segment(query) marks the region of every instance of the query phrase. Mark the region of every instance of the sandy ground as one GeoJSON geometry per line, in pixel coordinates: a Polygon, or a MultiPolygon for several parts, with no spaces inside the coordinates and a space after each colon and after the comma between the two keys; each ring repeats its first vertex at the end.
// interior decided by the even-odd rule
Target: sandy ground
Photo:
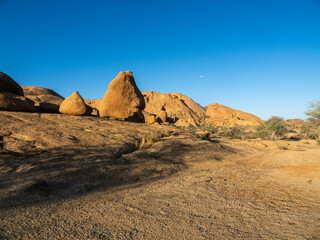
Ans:
{"type": "MultiPolygon", "coordinates": [[[[173,129],[171,135],[149,147],[114,153],[115,149],[110,150],[106,145],[79,146],[79,142],[72,145],[61,145],[59,149],[39,151],[22,153],[6,150],[1,153],[0,198],[0,235],[2,239],[320,239],[320,148],[312,141],[241,141],[222,139],[200,140],[193,135],[178,129],[173,129]]],[[[120,123],[124,132],[130,128],[137,130],[136,137],[141,132],[156,131],[159,127],[120,123]]],[[[14,132],[14,137],[20,135],[18,130],[13,131],[16,122],[14,121],[5,128],[14,132]]],[[[115,122],[105,120],[110,131],[119,125],[115,122]]],[[[29,116],[19,114],[19,119],[25,121],[29,116]]],[[[35,146],[43,146],[38,143],[39,139],[33,139],[35,146]]],[[[72,132],[81,141],[81,133],[72,132]]],[[[118,134],[126,134],[117,128],[118,134]]],[[[64,122],[70,121],[63,116],[64,122]]],[[[106,131],[102,126],[100,132],[106,131]]],[[[8,137],[3,140],[12,141],[8,137]]],[[[83,123],[79,122],[77,129],[83,123]]],[[[12,117],[12,113],[5,114],[12,117]]]]}

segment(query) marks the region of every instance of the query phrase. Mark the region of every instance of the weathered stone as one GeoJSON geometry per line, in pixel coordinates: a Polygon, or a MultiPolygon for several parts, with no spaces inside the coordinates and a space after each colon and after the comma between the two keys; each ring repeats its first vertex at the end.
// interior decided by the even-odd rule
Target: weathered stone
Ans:
{"type": "Polygon", "coordinates": [[[148,124],[154,124],[156,121],[156,117],[152,115],[148,117],[147,117],[145,122],[148,124]]]}
{"type": "Polygon", "coordinates": [[[0,109],[2,110],[15,111],[19,111],[34,112],[38,110],[38,108],[36,108],[33,101],[23,96],[18,95],[6,92],[2,92],[1,94],[0,92],[0,109]]]}
{"type": "Polygon", "coordinates": [[[0,92],[6,92],[22,96],[24,96],[23,90],[22,89],[20,85],[9,76],[6,74],[2,72],[0,72],[0,92]]]}
{"type": "Polygon", "coordinates": [[[145,106],[145,102],[143,97],[140,91],[136,85],[134,77],[130,71],[121,72],[112,80],[104,97],[100,103],[99,112],[101,117],[106,117],[123,120],[139,122],[144,122],[144,117],[142,111],[145,106]]]}
{"type": "Polygon", "coordinates": [[[69,97],[64,100],[60,106],[59,111],[61,113],[71,115],[79,115],[77,116],[86,115],[90,115],[91,111],[92,113],[92,109],[90,106],[86,105],[83,99],[77,91],[76,91],[69,97]]]}
{"type": "Polygon", "coordinates": [[[165,110],[161,110],[158,114],[157,116],[157,120],[159,123],[163,123],[167,122],[167,112],[165,110]]]}
{"type": "Polygon", "coordinates": [[[59,113],[59,108],[64,99],[64,98],[54,91],[50,89],[40,87],[30,86],[22,86],[22,88],[26,97],[27,97],[35,102],[35,105],[40,107],[40,111],[44,112],[53,113],[59,113]]]}

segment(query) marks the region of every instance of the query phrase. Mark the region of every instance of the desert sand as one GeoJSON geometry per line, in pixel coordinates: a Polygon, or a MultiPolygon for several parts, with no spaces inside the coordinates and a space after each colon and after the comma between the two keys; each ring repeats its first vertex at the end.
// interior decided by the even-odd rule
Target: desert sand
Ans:
{"type": "Polygon", "coordinates": [[[1,111],[0,116],[1,127],[0,134],[0,239],[320,239],[320,148],[313,140],[289,141],[233,140],[212,137],[203,141],[195,135],[175,126],[153,125],[125,122],[88,116],[73,116],[54,114],[13,112],[1,111]]]}

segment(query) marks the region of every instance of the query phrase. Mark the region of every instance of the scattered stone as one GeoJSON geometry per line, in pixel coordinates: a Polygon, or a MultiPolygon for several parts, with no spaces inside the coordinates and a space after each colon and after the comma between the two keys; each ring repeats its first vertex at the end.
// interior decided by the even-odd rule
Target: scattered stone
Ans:
{"type": "Polygon", "coordinates": [[[91,111],[92,113],[92,108],[85,104],[84,100],[83,99],[77,91],[75,91],[72,95],[64,100],[61,105],[59,109],[59,112],[64,114],[81,116],[82,115],[90,115],[91,111]]]}
{"type": "Polygon", "coordinates": [[[99,111],[101,117],[106,117],[123,120],[139,122],[144,122],[144,117],[142,111],[145,107],[145,102],[143,97],[140,91],[136,85],[134,77],[130,71],[121,72],[113,79],[109,85],[108,89],[102,101],[100,102],[99,111]]]}

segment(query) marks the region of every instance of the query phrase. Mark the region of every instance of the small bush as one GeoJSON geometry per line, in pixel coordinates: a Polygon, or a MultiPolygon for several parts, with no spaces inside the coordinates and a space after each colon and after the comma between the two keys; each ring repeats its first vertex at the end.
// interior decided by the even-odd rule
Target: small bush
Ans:
{"type": "Polygon", "coordinates": [[[256,130],[256,137],[263,139],[265,139],[274,140],[284,136],[286,133],[291,132],[283,122],[284,118],[274,116],[272,117],[262,125],[257,127],[256,130]]]}
{"type": "Polygon", "coordinates": [[[316,119],[310,118],[308,119],[307,119],[306,123],[302,125],[301,129],[301,133],[305,138],[316,139],[320,139],[320,119],[316,119]]]}
{"type": "Polygon", "coordinates": [[[217,134],[218,136],[230,138],[235,139],[240,139],[245,138],[246,133],[245,132],[245,131],[238,127],[222,127],[218,130],[217,134]]]}
{"type": "Polygon", "coordinates": [[[309,109],[306,113],[306,115],[310,116],[310,118],[308,118],[306,122],[301,128],[301,133],[307,138],[315,139],[320,140],[320,101],[315,101],[310,103],[309,109]]]}
{"type": "Polygon", "coordinates": [[[196,132],[197,131],[197,127],[191,124],[189,124],[189,126],[184,129],[190,132],[196,132]]]}
{"type": "Polygon", "coordinates": [[[210,125],[202,125],[204,126],[200,126],[198,129],[198,130],[203,131],[207,131],[208,133],[213,134],[217,132],[219,130],[215,127],[210,125]]]}

